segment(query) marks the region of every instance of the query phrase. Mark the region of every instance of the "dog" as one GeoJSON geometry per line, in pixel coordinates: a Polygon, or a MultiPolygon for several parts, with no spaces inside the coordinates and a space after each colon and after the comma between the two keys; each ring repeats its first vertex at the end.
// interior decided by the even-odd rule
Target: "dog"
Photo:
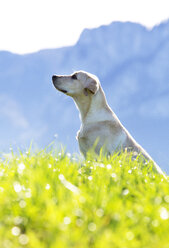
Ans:
{"type": "Polygon", "coordinates": [[[152,160],[156,170],[165,177],[164,173],[162,171],[159,166],[155,163],[148,153],[138,144],[121,123],[115,114],[111,109],[108,104],[106,100],[105,95],[98,78],[94,75],[90,73],[83,71],[78,71],[70,75],[53,75],[52,80],[55,88],[60,91],[69,96],[72,97],[76,105],[80,112],[81,125],[80,129],[77,134],[77,138],[79,145],[80,150],[82,154],[86,157],[89,150],[94,147],[96,153],[99,154],[101,150],[108,154],[124,150],[131,151],[136,154],[142,154],[145,159],[149,161],[152,160]]]}

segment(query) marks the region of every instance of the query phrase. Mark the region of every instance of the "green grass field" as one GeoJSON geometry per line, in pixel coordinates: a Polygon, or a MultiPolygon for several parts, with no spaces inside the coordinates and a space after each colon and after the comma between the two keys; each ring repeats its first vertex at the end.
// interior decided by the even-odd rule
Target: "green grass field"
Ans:
{"type": "Polygon", "coordinates": [[[90,159],[84,161],[63,153],[42,151],[37,153],[27,153],[18,155],[10,154],[5,158],[0,158],[0,248],[19,248],[23,247],[36,248],[68,248],[66,247],[86,248],[169,248],[169,183],[161,176],[153,172],[151,164],[142,165],[141,158],[138,158],[134,161],[125,153],[119,156],[115,155],[109,158],[98,158],[97,161],[90,159]]]}

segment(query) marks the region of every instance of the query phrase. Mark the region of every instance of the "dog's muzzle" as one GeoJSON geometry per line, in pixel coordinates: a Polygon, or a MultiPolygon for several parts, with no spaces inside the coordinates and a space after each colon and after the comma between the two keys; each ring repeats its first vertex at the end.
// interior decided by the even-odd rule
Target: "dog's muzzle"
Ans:
{"type": "Polygon", "coordinates": [[[53,84],[56,89],[64,93],[68,93],[66,92],[68,91],[60,88],[58,83],[57,82],[57,78],[58,80],[59,76],[53,75],[52,78],[53,84]]]}
{"type": "Polygon", "coordinates": [[[57,78],[57,76],[55,75],[52,76],[52,80],[54,83],[57,78]]]}

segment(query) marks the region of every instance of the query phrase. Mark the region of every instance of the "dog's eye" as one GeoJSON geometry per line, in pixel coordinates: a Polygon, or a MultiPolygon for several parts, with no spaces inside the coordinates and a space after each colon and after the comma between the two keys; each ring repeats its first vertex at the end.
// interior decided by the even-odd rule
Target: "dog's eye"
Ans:
{"type": "Polygon", "coordinates": [[[76,74],[73,74],[71,78],[75,80],[77,80],[77,78],[76,74]]]}

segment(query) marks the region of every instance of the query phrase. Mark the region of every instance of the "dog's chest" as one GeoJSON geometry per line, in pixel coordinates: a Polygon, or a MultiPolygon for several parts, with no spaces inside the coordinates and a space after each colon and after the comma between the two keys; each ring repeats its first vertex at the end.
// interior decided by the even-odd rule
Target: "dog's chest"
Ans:
{"type": "Polygon", "coordinates": [[[121,136],[121,133],[123,132],[119,132],[120,130],[108,122],[104,122],[97,125],[92,125],[82,128],[81,129],[77,134],[77,138],[79,145],[80,150],[85,156],[89,149],[90,149],[95,146],[95,150],[98,154],[100,150],[103,146],[105,148],[107,152],[111,152],[116,149],[119,144],[124,141],[124,137],[121,136]]]}
{"type": "Polygon", "coordinates": [[[79,130],[81,131],[78,131],[77,135],[78,145],[79,143],[79,148],[82,154],[83,153],[85,157],[86,155],[86,154],[94,142],[92,141],[94,140],[92,136],[93,136],[93,135],[89,137],[86,132],[83,131],[83,130],[79,130]]]}

